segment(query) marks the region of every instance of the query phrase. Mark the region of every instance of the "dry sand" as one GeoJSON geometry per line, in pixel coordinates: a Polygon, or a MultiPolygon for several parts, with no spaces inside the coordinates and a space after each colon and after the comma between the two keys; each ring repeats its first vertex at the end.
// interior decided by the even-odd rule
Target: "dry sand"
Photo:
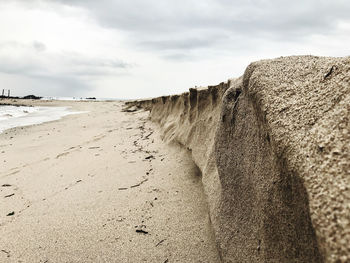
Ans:
{"type": "Polygon", "coordinates": [[[0,262],[220,262],[209,220],[208,212],[199,171],[192,161],[188,152],[179,147],[164,144],[153,124],[147,121],[148,114],[144,111],[130,112],[122,112],[122,102],[39,102],[29,101],[30,104],[61,106],[72,106],[73,110],[88,111],[88,113],[67,116],[60,120],[32,126],[11,129],[0,135],[0,262]]]}

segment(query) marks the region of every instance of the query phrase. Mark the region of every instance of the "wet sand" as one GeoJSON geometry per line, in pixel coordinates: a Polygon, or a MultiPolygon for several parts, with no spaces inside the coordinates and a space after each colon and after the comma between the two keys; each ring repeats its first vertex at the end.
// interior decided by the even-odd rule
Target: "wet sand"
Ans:
{"type": "Polygon", "coordinates": [[[57,102],[26,102],[33,104],[60,106],[72,106],[73,110],[90,112],[82,114],[67,116],[60,120],[33,126],[15,128],[0,134],[0,238],[0,262],[220,262],[209,220],[208,211],[199,171],[192,161],[189,153],[176,146],[163,143],[155,125],[148,121],[148,113],[143,111],[122,112],[122,102],[57,102]]]}

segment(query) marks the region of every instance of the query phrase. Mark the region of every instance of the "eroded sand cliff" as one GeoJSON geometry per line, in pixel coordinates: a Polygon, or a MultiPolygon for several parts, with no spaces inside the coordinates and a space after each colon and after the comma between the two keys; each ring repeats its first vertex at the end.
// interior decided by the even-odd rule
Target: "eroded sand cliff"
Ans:
{"type": "Polygon", "coordinates": [[[190,151],[194,161],[202,172],[204,185],[207,196],[212,224],[223,262],[350,262],[350,256],[350,88],[350,58],[330,58],[307,56],[295,56],[255,62],[249,66],[242,77],[219,85],[201,89],[193,89],[183,94],[133,102],[131,104],[150,110],[151,119],[160,124],[165,141],[179,143],[190,151]]]}

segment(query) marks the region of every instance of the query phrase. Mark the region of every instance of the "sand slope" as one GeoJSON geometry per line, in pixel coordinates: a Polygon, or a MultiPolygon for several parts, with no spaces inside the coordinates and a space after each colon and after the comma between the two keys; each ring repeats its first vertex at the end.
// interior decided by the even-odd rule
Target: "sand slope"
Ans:
{"type": "Polygon", "coordinates": [[[191,152],[194,161],[203,173],[203,180],[209,204],[211,219],[223,262],[350,262],[350,128],[349,124],[350,108],[350,58],[327,58],[307,56],[299,57],[295,56],[251,63],[242,77],[216,86],[197,90],[193,89],[184,94],[133,102],[129,104],[150,110],[151,119],[160,124],[164,140],[178,143],[191,152]]]}
{"type": "Polygon", "coordinates": [[[84,114],[69,116],[57,121],[34,126],[14,129],[0,135],[0,262],[220,262],[209,220],[207,205],[203,192],[200,174],[186,151],[163,144],[156,129],[147,120],[147,113],[141,111],[135,112],[122,112],[122,102],[29,102],[33,104],[73,106],[73,110],[90,111],[84,114]],[[13,211],[14,216],[6,216],[13,211]]]}

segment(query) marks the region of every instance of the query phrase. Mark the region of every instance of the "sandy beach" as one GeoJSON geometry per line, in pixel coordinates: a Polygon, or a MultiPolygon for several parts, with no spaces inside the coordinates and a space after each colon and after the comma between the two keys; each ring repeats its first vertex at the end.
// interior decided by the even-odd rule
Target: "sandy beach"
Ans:
{"type": "Polygon", "coordinates": [[[140,262],[163,263],[350,263],[350,1],[227,1],[223,0],[181,1],[3,0],[0,6],[0,263],[109,263],[140,262]]]}
{"type": "MultiPolygon", "coordinates": [[[[1,100],[1,103],[38,106],[61,107],[76,113],[54,121],[5,130],[0,136],[0,262],[208,262],[315,262],[350,262],[350,179],[349,175],[350,58],[334,58],[307,56],[293,56],[254,62],[246,70],[243,76],[205,88],[190,88],[188,92],[167,96],[123,102],[113,101],[81,101],[1,100]]],[[[23,111],[21,107],[12,112],[23,111]]]]}
{"type": "Polygon", "coordinates": [[[175,145],[164,144],[155,125],[148,120],[148,113],[142,110],[133,112],[123,112],[122,102],[20,101],[16,103],[46,106],[69,106],[75,111],[86,111],[86,113],[67,116],[59,120],[38,125],[14,128],[0,134],[0,221],[0,262],[7,262],[220,262],[208,214],[208,209],[202,185],[201,175],[188,152],[175,145]]]}

